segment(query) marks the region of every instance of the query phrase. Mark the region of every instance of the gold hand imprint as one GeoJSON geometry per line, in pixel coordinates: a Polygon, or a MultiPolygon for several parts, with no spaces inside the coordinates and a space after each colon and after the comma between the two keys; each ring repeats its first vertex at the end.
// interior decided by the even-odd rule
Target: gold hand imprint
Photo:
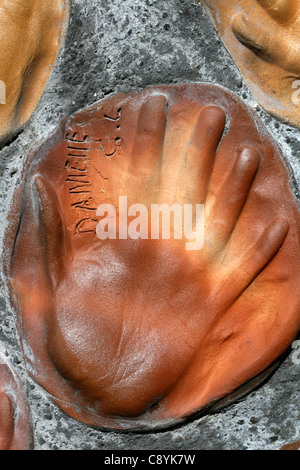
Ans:
{"type": "Polygon", "coordinates": [[[271,113],[295,126],[300,127],[300,104],[295,92],[300,76],[300,0],[244,0],[238,1],[204,0],[204,5],[215,25],[217,30],[242,73],[249,87],[258,101],[271,113]]]}
{"type": "Polygon", "coordinates": [[[261,58],[282,68],[295,77],[300,77],[300,25],[299,20],[300,4],[292,0],[256,0],[260,4],[269,15],[269,22],[257,22],[257,17],[240,13],[233,16],[232,23],[232,28],[234,33],[240,42],[246,46],[261,58]]]}
{"type": "Polygon", "coordinates": [[[62,1],[58,0],[0,0],[0,42],[1,46],[0,65],[0,78],[1,82],[0,91],[0,111],[1,115],[0,132],[0,139],[7,139],[22,126],[29,118],[33,112],[50,76],[64,33],[69,11],[69,0],[62,1]]]}

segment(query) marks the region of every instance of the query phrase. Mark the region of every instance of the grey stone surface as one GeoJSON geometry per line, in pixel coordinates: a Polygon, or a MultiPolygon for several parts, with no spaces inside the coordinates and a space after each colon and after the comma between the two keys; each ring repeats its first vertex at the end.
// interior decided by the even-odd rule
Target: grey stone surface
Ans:
{"type": "MultiPolygon", "coordinates": [[[[214,82],[229,88],[257,110],[270,132],[281,146],[296,179],[300,184],[300,132],[282,123],[264,112],[254,100],[241,77],[239,72],[218,37],[199,3],[194,0],[73,0],[69,32],[46,90],[34,115],[17,138],[0,151],[0,176],[1,180],[0,201],[0,243],[2,248],[5,225],[10,216],[12,194],[20,179],[22,168],[29,150],[50,134],[63,116],[74,112],[113,92],[142,89],[148,85],[195,81],[214,82]]],[[[5,343],[7,354],[20,376],[30,404],[34,431],[35,449],[174,449],[278,449],[284,444],[300,438],[299,382],[300,366],[293,363],[291,354],[265,384],[242,401],[217,414],[197,419],[174,430],[148,434],[129,434],[100,431],[83,425],[68,417],[52,404],[46,393],[29,378],[25,370],[15,325],[15,317],[10,304],[6,282],[1,273],[0,300],[0,341],[5,343]]]]}

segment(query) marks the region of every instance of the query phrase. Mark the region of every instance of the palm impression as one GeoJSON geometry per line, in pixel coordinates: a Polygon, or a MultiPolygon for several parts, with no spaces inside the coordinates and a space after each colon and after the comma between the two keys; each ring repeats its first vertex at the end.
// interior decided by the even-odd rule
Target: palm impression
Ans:
{"type": "Polygon", "coordinates": [[[31,422],[27,402],[23,392],[21,383],[19,379],[8,362],[4,353],[1,349],[0,354],[0,450],[31,450],[33,444],[32,439],[31,422]]]}
{"type": "Polygon", "coordinates": [[[23,187],[15,193],[12,219],[7,231],[6,267],[19,320],[19,328],[29,373],[48,391],[55,403],[73,417],[90,425],[118,429],[148,429],[169,426],[192,415],[214,409],[242,395],[264,379],[297,335],[300,318],[298,289],[299,213],[291,191],[290,178],[278,148],[254,113],[231,93],[218,86],[198,84],[149,87],[144,92],[114,95],[63,121],[53,136],[32,154],[23,187]],[[190,218],[181,218],[182,225],[190,224],[190,230],[179,230],[175,223],[175,210],[166,218],[160,213],[159,226],[150,227],[154,209],[163,207],[189,209],[190,218]],[[203,208],[200,243],[189,250],[198,208],[203,208]],[[168,236],[163,235],[162,225],[170,221],[168,236]],[[102,236],[115,229],[115,238],[102,236]]]}
{"type": "Polygon", "coordinates": [[[225,45],[239,68],[255,98],[268,112],[297,127],[300,126],[299,96],[300,78],[300,0],[241,0],[237,1],[219,0],[205,0],[203,3],[225,45]]]}
{"type": "Polygon", "coordinates": [[[1,45],[0,68],[0,108],[1,114],[0,139],[6,140],[24,125],[34,111],[47,83],[66,30],[69,16],[70,0],[9,0],[0,0],[0,39],[1,45]]]}

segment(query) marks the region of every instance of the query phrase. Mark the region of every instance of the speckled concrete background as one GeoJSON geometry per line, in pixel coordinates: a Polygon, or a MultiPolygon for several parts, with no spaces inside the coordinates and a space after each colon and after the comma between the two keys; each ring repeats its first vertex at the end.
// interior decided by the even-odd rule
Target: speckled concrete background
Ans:
{"type": "MultiPolygon", "coordinates": [[[[226,51],[199,3],[195,0],[84,0],[73,0],[69,32],[46,91],[33,117],[16,139],[1,150],[0,157],[0,176],[1,180],[0,201],[0,242],[2,246],[6,220],[10,215],[10,205],[14,187],[18,183],[28,150],[49,135],[63,116],[74,112],[113,92],[137,90],[153,84],[201,81],[217,83],[229,88],[257,110],[270,132],[280,144],[298,183],[300,183],[300,132],[267,115],[253,99],[232,60],[226,51]]],[[[11,308],[5,281],[1,275],[0,298],[0,341],[5,343],[8,356],[21,378],[30,404],[34,433],[35,449],[124,449],[175,450],[216,449],[278,449],[284,444],[300,438],[300,394],[299,390],[300,366],[293,363],[291,354],[266,384],[242,401],[219,413],[199,419],[171,431],[149,434],[126,434],[110,432],[101,432],[81,424],[68,417],[52,404],[46,393],[29,378],[25,371],[15,326],[14,314],[11,308]]]]}

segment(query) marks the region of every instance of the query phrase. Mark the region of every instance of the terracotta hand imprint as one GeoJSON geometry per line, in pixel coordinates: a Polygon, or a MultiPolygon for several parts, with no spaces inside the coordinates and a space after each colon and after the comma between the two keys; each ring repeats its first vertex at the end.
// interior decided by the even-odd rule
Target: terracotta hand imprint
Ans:
{"type": "Polygon", "coordinates": [[[30,418],[26,401],[19,380],[6,360],[4,354],[0,353],[0,450],[28,450],[32,448],[32,438],[30,418]]]}
{"type": "Polygon", "coordinates": [[[297,91],[300,84],[300,27],[299,17],[300,9],[300,1],[290,0],[244,0],[238,1],[204,0],[204,4],[225,44],[241,71],[249,87],[256,98],[267,111],[295,126],[300,127],[300,102],[297,91]]]}
{"type": "Polygon", "coordinates": [[[0,138],[8,138],[22,126],[29,118],[34,110],[50,76],[65,30],[69,11],[69,0],[62,1],[58,0],[0,0],[0,40],[1,46],[0,69],[0,111],[1,115],[0,132],[0,138]]]}
{"type": "MultiPolygon", "coordinates": [[[[232,94],[217,86],[191,84],[150,88],[143,92],[115,96],[99,103],[64,122],[53,137],[34,155],[24,187],[19,224],[10,226],[6,254],[8,275],[11,279],[12,293],[22,326],[21,335],[26,345],[24,352],[29,372],[48,391],[55,402],[70,415],[86,423],[106,428],[133,429],[169,426],[211,406],[221,406],[225,396],[227,403],[257,385],[265,378],[295,337],[299,328],[299,298],[296,287],[299,280],[297,257],[299,250],[299,214],[290,189],[290,179],[277,148],[255,115],[232,94]],[[134,204],[144,205],[149,215],[154,204],[182,207],[204,204],[204,243],[202,249],[186,250],[188,239],[162,239],[129,237],[101,240],[96,236],[96,225],[101,219],[96,208],[105,204],[115,207],[118,223],[121,216],[120,196],[127,196],[128,212],[128,230],[135,217],[134,204]]],[[[21,194],[16,193],[14,205],[20,204],[21,194]]]]}
{"type": "Polygon", "coordinates": [[[284,445],[280,450],[300,450],[300,441],[296,441],[294,442],[293,442],[289,444],[284,445]]]}

